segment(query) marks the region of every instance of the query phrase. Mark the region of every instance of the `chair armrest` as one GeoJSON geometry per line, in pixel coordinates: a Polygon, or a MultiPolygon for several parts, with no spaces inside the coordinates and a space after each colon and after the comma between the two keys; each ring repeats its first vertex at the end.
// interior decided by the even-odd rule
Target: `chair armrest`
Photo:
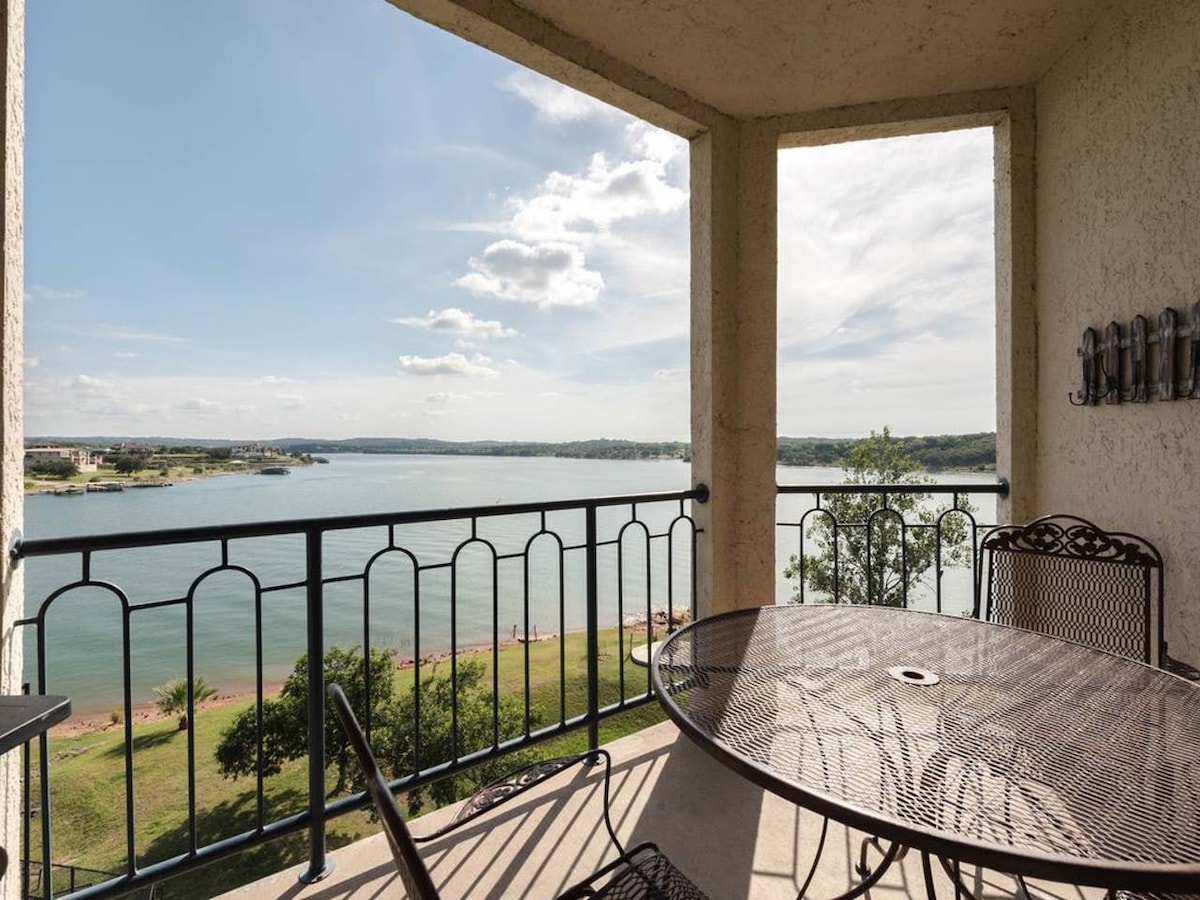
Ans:
{"type": "Polygon", "coordinates": [[[611,765],[611,760],[607,751],[598,749],[575,755],[560,757],[535,763],[517,770],[481,788],[462,804],[450,822],[430,834],[413,837],[416,842],[426,842],[442,836],[460,827],[480,815],[512,799],[576,765],[594,760],[599,757],[604,757],[606,786],[605,797],[605,815],[607,819],[607,782],[611,765]]]}

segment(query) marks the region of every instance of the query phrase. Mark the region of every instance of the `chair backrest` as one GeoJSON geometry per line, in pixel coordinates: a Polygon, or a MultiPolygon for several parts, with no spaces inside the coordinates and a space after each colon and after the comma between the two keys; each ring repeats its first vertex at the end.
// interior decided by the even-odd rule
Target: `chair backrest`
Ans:
{"type": "Polygon", "coordinates": [[[1065,514],[1042,517],[1027,525],[1002,525],[988,531],[981,544],[981,557],[976,586],[976,615],[989,621],[1026,628],[1159,666],[1163,657],[1163,562],[1158,550],[1142,537],[1122,532],[1106,532],[1086,520],[1065,514]]]}
{"type": "Polygon", "coordinates": [[[328,694],[365,774],[367,790],[373,800],[385,832],[402,881],[411,900],[439,900],[439,895],[428,870],[424,864],[387,783],[367,742],[366,738],[342,689],[336,684],[329,684],[328,694]]]}

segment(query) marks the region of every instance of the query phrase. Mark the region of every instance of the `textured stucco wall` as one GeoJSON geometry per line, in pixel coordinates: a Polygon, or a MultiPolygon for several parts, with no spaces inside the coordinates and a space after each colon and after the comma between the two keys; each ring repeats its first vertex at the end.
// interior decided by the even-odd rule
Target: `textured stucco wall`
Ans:
{"type": "Polygon", "coordinates": [[[1067,403],[1068,392],[1077,389],[1079,364],[1075,354],[1084,327],[1105,325],[1112,319],[1127,323],[1136,314],[1156,315],[1165,305],[1187,310],[1200,294],[1200,4],[1192,0],[1137,0],[1110,15],[1054,65],[1037,86],[1039,449],[1037,511],[1069,511],[1095,520],[1098,524],[1144,535],[1162,550],[1166,567],[1167,637],[1172,655],[1200,665],[1200,531],[1194,518],[1200,444],[1200,401],[1150,402],[1146,404],[1076,408],[1067,403]]]}
{"type": "Polygon", "coordinates": [[[698,562],[698,612],[704,614],[773,603],[775,574],[774,543],[775,512],[777,169],[775,130],[760,123],[737,123],[729,120],[693,140],[691,149],[692,233],[691,377],[693,481],[706,483],[712,491],[710,502],[693,506],[698,526],[704,529],[698,562]]]}
{"type": "Polygon", "coordinates": [[[1038,389],[1036,259],[1036,117],[1033,91],[1013,90],[1007,116],[995,126],[994,141],[996,390],[997,476],[1009,481],[1009,494],[997,504],[997,522],[1024,522],[1032,518],[1036,503],[1038,432],[1038,389]]]}
{"type": "Polygon", "coordinates": [[[632,77],[625,82],[637,94],[669,85],[673,92],[737,120],[748,120],[804,110],[824,110],[903,98],[1029,84],[1091,26],[1109,0],[858,0],[832,3],[824,0],[696,0],[685,2],[622,0],[588,3],[575,0],[391,0],[395,4],[456,33],[465,20],[454,6],[477,19],[469,37],[507,55],[512,49],[503,33],[526,36],[533,45],[575,55],[585,69],[621,74],[609,66],[616,62],[632,77]]]}
{"type": "MultiPolygon", "coordinates": [[[[0,478],[0,536],[5,552],[23,517],[23,464],[22,381],[23,347],[23,228],[22,224],[24,117],[24,0],[4,0],[0,33],[4,48],[3,85],[4,106],[3,201],[0,259],[2,307],[0,318],[0,478]]],[[[0,553],[0,693],[15,693],[20,691],[21,661],[20,643],[14,640],[13,620],[21,615],[24,589],[20,570],[11,567],[7,552],[0,553]]],[[[19,895],[19,864],[19,753],[11,752],[0,759],[0,845],[8,849],[11,864],[0,887],[0,895],[15,900],[19,895]]]]}

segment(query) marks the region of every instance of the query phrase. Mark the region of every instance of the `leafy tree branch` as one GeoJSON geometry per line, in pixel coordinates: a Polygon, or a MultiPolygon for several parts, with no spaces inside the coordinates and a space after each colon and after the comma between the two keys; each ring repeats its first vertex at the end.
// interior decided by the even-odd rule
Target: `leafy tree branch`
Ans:
{"type": "Polygon", "coordinates": [[[871,491],[871,487],[885,485],[926,485],[934,482],[908,452],[904,440],[893,438],[887,426],[855,444],[843,464],[844,484],[861,486],[864,490],[850,494],[832,493],[822,496],[822,512],[812,513],[806,536],[816,548],[802,559],[792,554],[783,574],[793,582],[793,602],[799,602],[801,577],[807,589],[828,600],[847,603],[901,606],[937,563],[940,541],[942,569],[968,564],[971,554],[967,514],[974,513],[974,507],[964,500],[949,514],[946,507],[936,507],[927,492],[892,494],[871,491]]]}

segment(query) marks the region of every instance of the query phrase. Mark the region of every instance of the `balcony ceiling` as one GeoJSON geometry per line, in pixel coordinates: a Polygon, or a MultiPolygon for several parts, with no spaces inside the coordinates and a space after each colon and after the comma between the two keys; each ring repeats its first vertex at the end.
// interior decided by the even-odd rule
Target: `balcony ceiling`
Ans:
{"type": "Polygon", "coordinates": [[[1038,79],[1111,3],[1106,0],[606,0],[600,3],[582,3],[577,0],[516,0],[516,5],[600,51],[721,112],[741,118],[767,116],[885,100],[1029,84],[1038,79]]]}

